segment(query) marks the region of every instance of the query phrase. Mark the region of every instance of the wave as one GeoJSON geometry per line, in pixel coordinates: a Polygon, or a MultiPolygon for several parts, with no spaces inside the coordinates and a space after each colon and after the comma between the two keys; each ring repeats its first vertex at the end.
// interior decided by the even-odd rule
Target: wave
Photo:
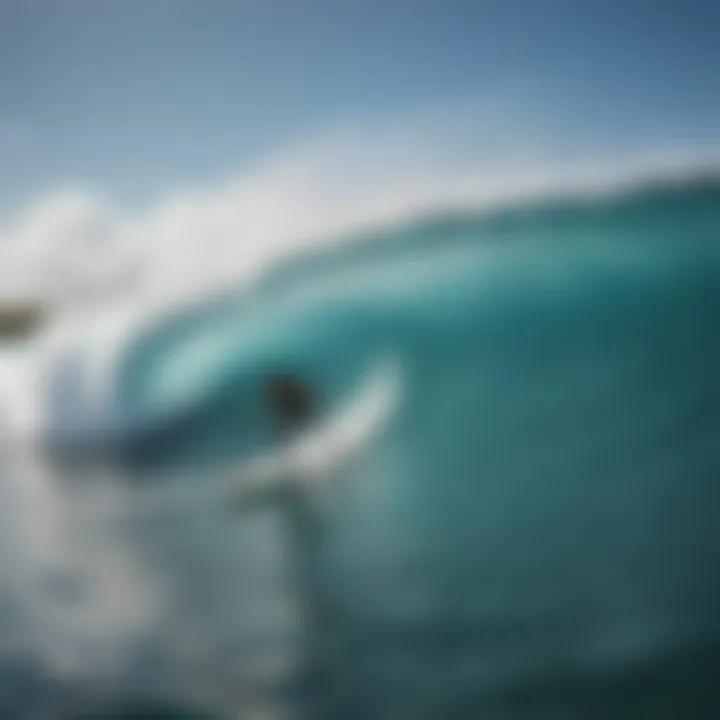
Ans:
{"type": "MultiPolygon", "coordinates": [[[[191,470],[147,496],[146,516],[109,540],[106,530],[129,520],[139,496],[112,482],[62,484],[56,474],[27,483],[2,478],[8,536],[0,567],[14,588],[0,599],[23,617],[15,640],[56,671],[93,673],[79,657],[87,644],[96,649],[89,662],[118,676],[113,690],[147,682],[227,699],[241,670],[225,640],[253,623],[250,586],[270,565],[264,529],[241,529],[210,505],[195,460],[220,455],[234,462],[273,446],[279,430],[258,389],[267,369],[291,369],[317,388],[323,410],[360,387],[378,348],[402,349],[403,403],[392,433],[372,435],[372,453],[359,466],[342,538],[355,551],[339,574],[361,620],[378,613],[374,653],[443,694],[442,677],[429,673],[440,656],[472,685],[479,709],[499,676],[503,696],[565,692],[564,672],[575,663],[589,670],[618,658],[640,669],[643,653],[669,653],[714,620],[717,596],[702,560],[714,545],[707,480],[717,463],[717,277],[720,264],[720,182],[715,174],[691,174],[672,180],[613,185],[613,192],[522,193],[511,202],[431,211],[426,201],[404,205],[405,213],[352,211],[370,225],[361,230],[345,215],[284,230],[241,272],[197,293],[188,288],[110,307],[91,321],[82,313],[60,318],[43,344],[27,349],[36,365],[18,363],[27,385],[10,388],[21,398],[37,392],[42,429],[72,425],[81,433],[105,424],[110,433],[130,426],[160,461],[182,459],[191,470]],[[32,604],[48,568],[69,570],[81,589],[64,590],[62,576],[40,609],[32,604]],[[442,636],[456,619],[470,664],[458,666],[442,636]],[[568,658],[549,679],[533,670],[561,642],[568,658]],[[669,527],[667,496],[674,507],[695,507],[705,524],[681,513],[669,527]],[[577,558],[562,528],[588,540],[577,558]],[[543,584],[534,560],[560,583],[543,584]],[[519,584],[505,591],[492,583],[499,576],[519,584]],[[152,411],[161,408],[169,419],[154,425],[152,411]],[[657,552],[637,538],[651,532],[657,552]],[[505,663],[487,662],[489,645],[505,663]],[[443,579],[462,592],[442,594],[443,579]],[[25,629],[39,616],[41,633],[25,629]],[[163,513],[177,500],[173,519],[163,513]],[[688,597],[672,593],[689,586],[688,597]]],[[[203,229],[214,208],[211,202],[184,215],[203,229]]],[[[376,416],[368,411],[348,432],[365,435],[376,416]]],[[[270,581],[258,581],[261,605],[277,595],[270,581]]]]}
{"type": "MultiPolygon", "coordinates": [[[[293,293],[293,287],[311,285],[314,277],[326,285],[328,277],[367,273],[367,268],[377,267],[380,277],[412,263],[428,269],[437,253],[440,258],[493,248],[507,251],[526,244],[549,256],[552,250],[571,236],[566,248],[595,247],[598,254],[617,247],[617,257],[627,257],[629,249],[642,241],[662,246],[669,252],[676,241],[672,230],[660,231],[661,223],[684,222],[684,218],[710,216],[710,224],[720,194],[718,172],[699,164],[677,165],[672,172],[620,171],[605,174],[602,181],[575,183],[569,191],[564,184],[503,193],[504,199],[453,207],[450,202],[442,212],[425,203],[408,215],[399,205],[389,216],[395,220],[379,220],[363,212],[334,221],[332,232],[309,236],[302,225],[275,235],[275,240],[255,253],[239,274],[230,270],[226,277],[179,284],[172,292],[157,291],[150,281],[145,292],[65,313],[58,307],[56,316],[23,355],[33,359],[20,364],[9,351],[0,364],[0,385],[15,407],[26,409],[20,422],[9,412],[8,422],[21,425],[18,434],[32,435],[41,419],[37,395],[30,411],[37,378],[51,374],[47,368],[68,361],[68,347],[83,358],[85,381],[100,403],[109,401],[118,363],[125,350],[162,325],[164,338],[174,333],[181,337],[186,326],[234,312],[248,298],[293,293]],[[365,223],[369,229],[356,230],[365,223]]],[[[712,233],[692,232],[684,252],[689,255],[714,248],[712,233]]],[[[170,255],[157,265],[160,275],[171,272],[174,258],[170,255]]],[[[211,239],[201,234],[192,240],[213,255],[211,239]]],[[[214,261],[232,268],[242,256],[226,263],[227,258],[218,250],[214,261]]],[[[207,215],[213,208],[210,202],[195,213],[207,215]]],[[[181,242],[172,253],[183,253],[181,242]]]]}

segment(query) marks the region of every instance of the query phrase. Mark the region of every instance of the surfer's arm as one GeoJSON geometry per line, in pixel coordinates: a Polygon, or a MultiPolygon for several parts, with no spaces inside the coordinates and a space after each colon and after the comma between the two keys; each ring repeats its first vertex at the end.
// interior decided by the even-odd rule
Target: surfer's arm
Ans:
{"type": "Polygon", "coordinates": [[[381,430],[399,402],[399,369],[396,363],[385,362],[379,366],[355,396],[334,412],[324,421],[291,438],[276,451],[247,462],[234,473],[228,491],[230,501],[236,505],[256,504],[271,501],[291,489],[310,489],[321,485],[355,458],[381,430]]]}

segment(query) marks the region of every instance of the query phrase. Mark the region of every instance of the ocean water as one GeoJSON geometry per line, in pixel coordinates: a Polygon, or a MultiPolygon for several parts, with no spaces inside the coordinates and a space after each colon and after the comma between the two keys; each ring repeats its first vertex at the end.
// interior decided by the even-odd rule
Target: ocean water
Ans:
{"type": "Polygon", "coordinates": [[[0,713],[3,717],[180,717],[194,709],[211,717],[476,718],[491,720],[690,719],[720,716],[720,183],[707,179],[632,190],[607,197],[561,198],[485,212],[419,218],[303,258],[290,259],[233,296],[144,325],[121,352],[112,379],[112,395],[101,403],[88,388],[84,354],[74,350],[55,368],[48,396],[47,441],[52,450],[43,477],[83,546],[102,536],[105,550],[55,570],[50,560],[28,575],[35,556],[23,559],[12,497],[5,505],[0,600],[13,630],[1,644],[0,713]],[[263,388],[277,373],[289,373],[313,395],[320,420],[343,406],[381,357],[392,357],[402,376],[401,398],[385,424],[311,494],[313,542],[299,546],[286,503],[239,513],[221,500],[219,481],[245,460],[285,443],[282,421],[263,388]]]}

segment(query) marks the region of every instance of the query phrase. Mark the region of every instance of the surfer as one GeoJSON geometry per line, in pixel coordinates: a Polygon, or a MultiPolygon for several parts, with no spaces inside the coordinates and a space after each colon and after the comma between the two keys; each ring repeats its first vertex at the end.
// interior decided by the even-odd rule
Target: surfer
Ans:
{"type": "MultiPolygon", "coordinates": [[[[236,505],[244,509],[254,504],[253,491],[261,490],[258,494],[263,502],[270,500],[281,514],[285,554],[289,559],[290,585],[303,625],[300,668],[288,691],[293,714],[314,719],[347,717],[340,707],[346,704],[338,695],[344,683],[339,666],[339,658],[333,647],[339,636],[340,629],[323,567],[326,525],[311,478],[294,466],[292,453],[288,463],[258,465],[255,472],[245,476],[249,492],[236,499],[236,505]]],[[[278,424],[281,444],[286,440],[292,448],[297,437],[301,436],[318,414],[318,401],[308,385],[295,374],[283,371],[273,374],[266,380],[263,396],[278,424]]]]}
{"type": "Polygon", "coordinates": [[[332,411],[325,409],[320,414],[319,399],[303,379],[294,373],[283,371],[270,374],[263,387],[263,399],[272,412],[279,429],[279,448],[247,462],[232,474],[227,500],[243,513],[254,507],[271,506],[280,511],[291,575],[291,588],[301,612],[305,641],[297,684],[291,701],[302,717],[339,720],[356,716],[360,713],[356,674],[348,664],[351,654],[342,650],[342,640],[349,627],[338,616],[325,562],[329,522],[322,508],[323,489],[347,469],[351,463],[382,429],[398,404],[400,392],[400,366],[394,359],[384,357],[372,370],[367,380],[360,382],[359,391],[332,411]]]}

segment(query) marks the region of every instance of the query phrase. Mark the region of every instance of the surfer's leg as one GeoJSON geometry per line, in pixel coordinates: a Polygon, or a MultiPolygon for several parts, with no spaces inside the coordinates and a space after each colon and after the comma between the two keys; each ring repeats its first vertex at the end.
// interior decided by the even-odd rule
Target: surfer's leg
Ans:
{"type": "Polygon", "coordinates": [[[291,590],[296,596],[303,625],[300,668],[294,693],[294,704],[299,708],[301,716],[318,720],[328,718],[339,720],[356,716],[357,700],[353,691],[346,654],[343,650],[344,624],[340,616],[329,579],[325,559],[327,526],[322,513],[312,497],[299,490],[283,508],[285,518],[287,546],[292,584],[291,590]]]}

